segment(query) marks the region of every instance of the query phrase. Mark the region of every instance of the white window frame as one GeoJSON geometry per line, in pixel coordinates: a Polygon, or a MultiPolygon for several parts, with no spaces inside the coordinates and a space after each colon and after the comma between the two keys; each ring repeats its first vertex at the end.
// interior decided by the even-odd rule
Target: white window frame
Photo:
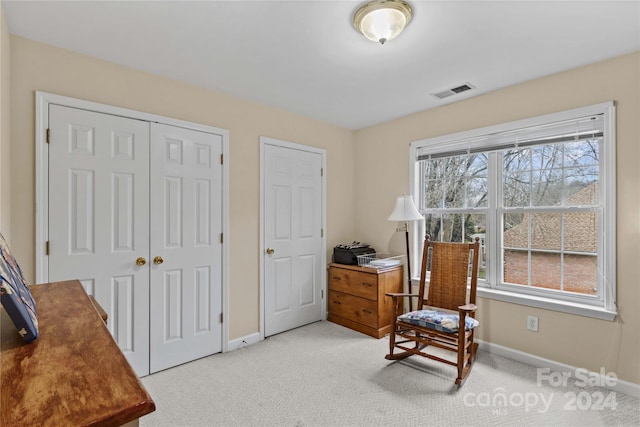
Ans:
{"type": "MultiPolygon", "coordinates": [[[[604,114],[604,137],[600,157],[600,195],[603,215],[600,219],[603,235],[598,247],[598,253],[602,255],[601,275],[602,297],[595,305],[581,302],[579,298],[573,299],[558,299],[536,292],[522,292],[508,286],[499,286],[501,249],[496,239],[498,234],[495,230],[499,225],[497,215],[487,215],[487,230],[491,230],[486,235],[485,248],[490,257],[487,267],[487,279],[479,282],[478,293],[480,297],[612,321],[617,316],[616,299],[616,129],[615,105],[613,101],[603,103],[496,125],[412,142],[409,151],[410,191],[415,200],[419,200],[419,186],[420,180],[418,154],[426,150],[436,152],[454,152],[471,148],[478,149],[495,147],[495,142],[490,141],[489,135],[585,117],[591,115],[604,114]]],[[[418,258],[423,239],[424,224],[414,228],[413,251],[412,265],[419,265],[418,258]]],[[[489,180],[489,203],[495,202],[498,197],[498,180],[489,180]]],[[[495,162],[496,156],[490,156],[490,160],[495,162]]],[[[414,275],[420,275],[417,270],[414,275]]],[[[499,166],[494,164],[489,167],[499,166]]]]}

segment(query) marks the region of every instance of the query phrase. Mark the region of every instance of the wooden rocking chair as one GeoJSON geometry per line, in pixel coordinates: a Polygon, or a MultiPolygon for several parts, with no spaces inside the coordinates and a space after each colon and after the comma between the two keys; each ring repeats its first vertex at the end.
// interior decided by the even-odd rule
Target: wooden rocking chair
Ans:
{"type": "Polygon", "coordinates": [[[428,234],[425,238],[420,279],[419,294],[387,293],[392,298],[396,313],[394,318],[390,335],[390,352],[385,358],[391,360],[400,360],[415,354],[458,367],[455,383],[459,386],[463,384],[469,374],[476,355],[478,344],[474,343],[474,329],[479,325],[475,318],[479,244],[479,239],[475,238],[475,243],[450,243],[430,242],[428,234]],[[425,350],[429,345],[457,353],[456,362],[429,353],[425,350]],[[402,313],[402,297],[418,297],[417,311],[402,313]],[[428,269],[430,273],[429,283],[425,284],[428,269]],[[403,351],[400,353],[393,353],[396,348],[403,351]]]}

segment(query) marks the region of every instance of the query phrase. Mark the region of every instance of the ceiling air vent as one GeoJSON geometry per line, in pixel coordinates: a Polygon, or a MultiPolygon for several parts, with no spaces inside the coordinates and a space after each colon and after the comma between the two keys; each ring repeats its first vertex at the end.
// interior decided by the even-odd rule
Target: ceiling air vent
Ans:
{"type": "Polygon", "coordinates": [[[453,88],[433,93],[431,95],[439,99],[443,99],[453,95],[461,93],[476,88],[468,82],[453,88]]]}

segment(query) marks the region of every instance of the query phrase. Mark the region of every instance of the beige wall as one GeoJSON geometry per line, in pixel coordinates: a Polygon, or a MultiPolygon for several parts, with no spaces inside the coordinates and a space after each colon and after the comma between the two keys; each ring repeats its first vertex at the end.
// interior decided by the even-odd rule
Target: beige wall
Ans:
{"type": "Polygon", "coordinates": [[[10,185],[11,169],[10,108],[10,37],[3,9],[0,1],[0,231],[10,243],[11,197],[11,189],[10,185]]]}
{"type": "Polygon", "coordinates": [[[327,149],[327,248],[331,248],[351,234],[353,227],[353,132],[279,110],[103,61],[12,35],[11,40],[11,60],[12,160],[13,164],[11,210],[12,249],[31,283],[35,275],[35,213],[34,128],[35,118],[34,91],[38,90],[229,129],[230,135],[229,175],[230,179],[229,234],[229,263],[230,339],[257,332],[259,328],[258,310],[259,306],[259,137],[264,136],[327,149]]]}
{"type": "Polygon", "coordinates": [[[617,294],[619,317],[613,322],[599,320],[486,299],[480,301],[479,319],[481,323],[479,339],[571,365],[597,371],[602,367],[617,374],[620,378],[635,383],[640,383],[640,208],[640,53],[635,53],[507,88],[436,109],[426,111],[356,132],[355,149],[358,154],[355,165],[357,193],[356,216],[356,234],[378,248],[403,251],[401,233],[395,233],[395,224],[386,220],[397,196],[409,189],[409,169],[408,146],[413,141],[614,100],[617,106],[617,294]],[[526,330],[526,315],[539,316],[540,332],[534,333],[526,330]]]}

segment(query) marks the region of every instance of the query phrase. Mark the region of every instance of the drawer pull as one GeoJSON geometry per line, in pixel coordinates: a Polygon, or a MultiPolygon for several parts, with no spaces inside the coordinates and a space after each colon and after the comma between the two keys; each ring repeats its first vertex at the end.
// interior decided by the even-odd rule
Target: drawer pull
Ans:
{"type": "Polygon", "coordinates": [[[362,281],[362,286],[368,287],[372,287],[373,285],[369,283],[363,282],[362,281]]]}
{"type": "Polygon", "coordinates": [[[336,304],[341,305],[341,302],[339,301],[335,301],[334,299],[333,303],[336,304]]]}
{"type": "Polygon", "coordinates": [[[341,279],[341,277],[337,276],[332,276],[332,279],[338,281],[342,280],[341,279]]]}
{"type": "Polygon", "coordinates": [[[371,310],[363,309],[362,311],[367,314],[372,314],[373,312],[371,310]]]}

